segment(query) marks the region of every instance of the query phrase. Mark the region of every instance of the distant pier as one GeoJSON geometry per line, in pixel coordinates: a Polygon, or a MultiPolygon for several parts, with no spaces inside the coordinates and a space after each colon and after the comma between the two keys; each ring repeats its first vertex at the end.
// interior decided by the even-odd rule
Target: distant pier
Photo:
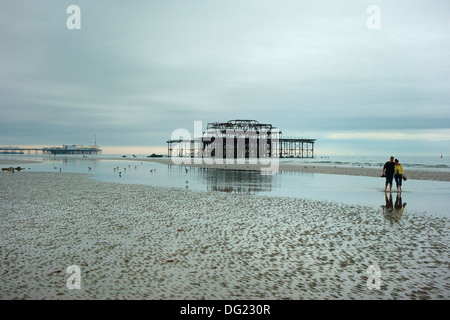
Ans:
{"type": "Polygon", "coordinates": [[[92,146],[84,147],[86,146],[72,145],[64,145],[61,147],[46,147],[42,149],[43,153],[45,154],[62,155],[60,154],[69,155],[75,155],[79,154],[84,155],[95,155],[100,154],[102,150],[98,147],[96,145],[92,146]]]}
{"type": "Polygon", "coordinates": [[[37,154],[40,152],[42,152],[42,148],[26,148],[14,147],[8,146],[10,147],[0,147],[0,154],[26,154],[24,153],[31,154],[33,151],[36,155],[37,154]]]}
{"type": "Polygon", "coordinates": [[[25,154],[25,153],[29,154],[33,153],[37,154],[41,153],[45,154],[58,155],[94,155],[101,154],[102,149],[95,145],[91,146],[73,145],[64,145],[60,147],[55,146],[51,147],[35,148],[28,148],[12,147],[13,146],[6,147],[0,147],[0,154],[25,154]]]}

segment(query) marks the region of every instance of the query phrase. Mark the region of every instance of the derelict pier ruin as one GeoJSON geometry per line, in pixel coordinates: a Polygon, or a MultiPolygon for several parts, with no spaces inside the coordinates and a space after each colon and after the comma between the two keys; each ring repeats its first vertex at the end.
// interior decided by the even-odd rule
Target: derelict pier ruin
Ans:
{"type": "Polygon", "coordinates": [[[223,122],[216,122],[208,123],[206,131],[199,137],[192,139],[172,139],[167,141],[168,147],[168,157],[174,156],[183,157],[205,157],[205,154],[217,158],[242,158],[246,159],[271,157],[284,158],[314,158],[314,144],[317,139],[303,138],[281,138],[282,132],[278,129],[270,124],[264,124],[254,120],[238,120],[223,122]]]}

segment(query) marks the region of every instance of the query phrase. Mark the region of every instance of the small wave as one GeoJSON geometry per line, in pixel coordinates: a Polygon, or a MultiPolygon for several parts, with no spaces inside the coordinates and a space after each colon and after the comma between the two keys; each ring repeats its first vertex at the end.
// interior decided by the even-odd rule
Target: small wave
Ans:
{"type": "MultiPolygon", "coordinates": [[[[337,156],[335,157],[327,157],[321,158],[317,157],[313,158],[296,158],[282,159],[285,161],[296,163],[301,163],[314,165],[354,167],[375,168],[382,168],[388,159],[386,157],[378,156],[369,157],[351,156],[337,156]]],[[[450,171],[450,163],[448,160],[450,158],[444,159],[432,157],[412,156],[407,157],[403,157],[400,159],[402,164],[405,169],[429,170],[444,171],[450,171]]]]}
{"type": "Polygon", "coordinates": [[[450,168],[448,165],[442,164],[430,165],[432,164],[415,163],[411,163],[409,164],[405,164],[404,167],[414,168],[418,168],[441,169],[446,169],[450,168]]]}

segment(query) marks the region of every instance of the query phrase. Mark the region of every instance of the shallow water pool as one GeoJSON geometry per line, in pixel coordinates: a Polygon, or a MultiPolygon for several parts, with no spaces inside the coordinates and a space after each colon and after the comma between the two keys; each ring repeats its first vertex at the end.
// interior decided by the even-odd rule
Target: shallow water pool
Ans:
{"type": "Polygon", "coordinates": [[[385,208],[399,209],[404,207],[404,212],[424,212],[435,215],[447,216],[450,205],[450,182],[444,182],[417,180],[409,180],[404,183],[402,195],[395,193],[385,195],[384,190],[384,179],[369,177],[290,172],[279,172],[274,175],[263,175],[258,171],[247,171],[195,168],[187,168],[175,165],[171,165],[135,160],[112,160],[89,158],[43,157],[41,162],[19,165],[27,171],[61,172],[84,173],[92,175],[93,179],[102,181],[137,184],[217,192],[235,193],[262,196],[291,197],[318,200],[325,200],[351,204],[366,205],[379,208],[380,212],[385,208]]]}

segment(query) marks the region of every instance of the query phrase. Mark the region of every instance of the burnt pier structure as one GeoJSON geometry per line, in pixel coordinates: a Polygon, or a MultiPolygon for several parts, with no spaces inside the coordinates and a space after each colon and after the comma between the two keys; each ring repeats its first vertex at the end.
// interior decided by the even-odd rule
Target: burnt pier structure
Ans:
{"type": "Polygon", "coordinates": [[[168,147],[168,156],[189,157],[196,157],[203,158],[207,157],[218,158],[225,158],[229,159],[234,158],[248,159],[273,157],[280,158],[314,158],[314,144],[317,139],[291,137],[287,138],[281,138],[282,132],[278,129],[270,124],[260,123],[255,120],[244,120],[238,119],[225,122],[216,122],[208,123],[206,131],[199,137],[192,139],[172,139],[167,141],[168,147]]]}

